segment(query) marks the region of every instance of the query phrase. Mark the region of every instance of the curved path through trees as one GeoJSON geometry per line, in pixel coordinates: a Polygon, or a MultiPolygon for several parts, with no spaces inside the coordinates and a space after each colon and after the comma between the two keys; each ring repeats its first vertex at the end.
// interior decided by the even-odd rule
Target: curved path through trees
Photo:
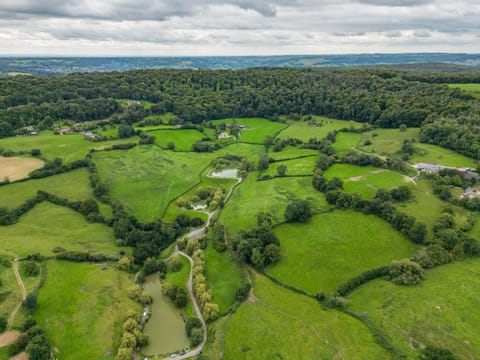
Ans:
{"type": "Polygon", "coordinates": [[[27,292],[22,279],[19,273],[18,266],[18,258],[15,258],[13,264],[13,269],[16,280],[21,291],[21,300],[16,306],[10,315],[8,321],[8,326],[11,327],[15,318],[16,315],[27,296],[27,292]]]}
{"type": "MultiPolygon", "coordinates": [[[[190,268],[189,277],[186,286],[196,314],[202,325],[203,335],[203,340],[197,347],[182,355],[177,355],[174,359],[185,359],[196,356],[202,351],[207,341],[208,333],[206,324],[194,293],[192,284],[193,282],[193,273],[194,261],[189,255],[179,250],[177,245],[175,247],[175,251],[164,261],[167,261],[174,256],[178,254],[186,258],[190,263],[190,268]]],[[[215,214],[219,213],[219,209],[207,213],[208,218],[206,223],[203,227],[191,231],[187,236],[187,238],[198,238],[204,235],[206,230],[210,224],[211,220],[215,214]]],[[[231,187],[225,198],[224,203],[226,203],[230,198],[235,188],[242,182],[242,178],[237,178],[237,182],[231,187]]],[[[165,360],[170,359],[168,356],[165,360]]]]}

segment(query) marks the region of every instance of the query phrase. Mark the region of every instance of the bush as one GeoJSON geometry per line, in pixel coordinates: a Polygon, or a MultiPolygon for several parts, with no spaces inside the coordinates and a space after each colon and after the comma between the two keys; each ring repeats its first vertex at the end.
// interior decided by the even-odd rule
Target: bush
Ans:
{"type": "Polygon", "coordinates": [[[36,306],[37,302],[37,294],[34,292],[30,293],[29,293],[26,298],[23,302],[23,305],[28,311],[33,312],[36,306]]]}
{"type": "Polygon", "coordinates": [[[293,200],[287,207],[284,214],[285,218],[287,222],[305,222],[312,216],[312,212],[311,207],[309,202],[305,200],[293,200]]]}
{"type": "Polygon", "coordinates": [[[449,350],[441,348],[434,346],[429,345],[421,352],[423,353],[419,356],[421,360],[455,360],[456,358],[454,354],[449,350]]]}
{"type": "Polygon", "coordinates": [[[0,333],[4,332],[6,329],[7,328],[8,322],[7,318],[6,318],[2,316],[1,318],[0,316],[0,333]]]}
{"type": "Polygon", "coordinates": [[[420,265],[416,263],[409,260],[403,260],[397,261],[391,263],[387,268],[385,277],[389,280],[398,285],[414,285],[420,283],[424,278],[424,271],[420,265]]]}
{"type": "Polygon", "coordinates": [[[35,262],[31,261],[25,261],[21,263],[21,268],[23,273],[27,276],[33,277],[37,276],[40,272],[40,267],[35,262]]]}

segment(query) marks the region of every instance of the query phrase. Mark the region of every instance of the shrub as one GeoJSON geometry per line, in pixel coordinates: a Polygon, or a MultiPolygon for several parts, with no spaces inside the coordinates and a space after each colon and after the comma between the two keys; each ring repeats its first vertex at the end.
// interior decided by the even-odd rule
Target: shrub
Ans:
{"type": "Polygon", "coordinates": [[[421,356],[420,357],[421,360],[455,360],[456,358],[454,354],[449,350],[430,345],[428,345],[422,352],[421,356]]]}
{"type": "Polygon", "coordinates": [[[1,333],[6,330],[8,323],[7,317],[6,319],[5,317],[1,316],[0,319],[0,333],[1,333]]]}
{"type": "Polygon", "coordinates": [[[38,275],[40,272],[40,267],[35,262],[31,261],[25,261],[21,263],[21,268],[23,272],[26,276],[34,277],[38,275]]]}
{"type": "Polygon", "coordinates": [[[287,207],[284,214],[285,218],[287,222],[306,222],[312,215],[311,207],[309,202],[305,200],[293,200],[287,207]]]}
{"type": "Polygon", "coordinates": [[[394,283],[398,285],[414,285],[420,283],[424,278],[424,272],[421,266],[418,264],[409,260],[402,260],[393,262],[387,267],[386,274],[386,278],[394,283]]]}

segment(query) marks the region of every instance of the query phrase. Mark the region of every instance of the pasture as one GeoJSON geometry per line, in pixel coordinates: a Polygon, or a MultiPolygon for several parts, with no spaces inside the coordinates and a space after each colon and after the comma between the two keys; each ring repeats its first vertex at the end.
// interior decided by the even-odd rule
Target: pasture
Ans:
{"type": "Polygon", "coordinates": [[[113,359],[120,339],[121,326],[128,310],[141,311],[141,306],[128,298],[126,289],[133,282],[132,275],[117,270],[111,266],[104,269],[105,264],[90,264],[55,261],[48,261],[48,274],[44,285],[39,293],[35,317],[36,321],[47,332],[52,346],[57,352],[57,357],[74,360],[93,359],[113,359]]]}
{"type": "Polygon", "coordinates": [[[466,91],[471,92],[476,92],[476,93],[480,92],[480,83],[452,83],[447,85],[452,88],[459,88],[466,91]]]}
{"type": "Polygon", "coordinates": [[[181,153],[163,151],[155,146],[140,146],[127,151],[115,151],[95,153],[94,160],[97,166],[101,179],[108,185],[110,196],[119,200],[141,221],[150,221],[160,217],[167,207],[170,201],[176,198],[200,181],[200,174],[210,163],[215,155],[208,153],[191,153],[187,156],[181,153]]]}
{"type": "Polygon", "coordinates": [[[339,285],[367,270],[388,264],[393,260],[407,258],[413,254],[415,246],[402,235],[396,231],[386,222],[374,216],[352,211],[335,211],[317,215],[304,224],[284,224],[274,229],[281,243],[281,260],[268,270],[269,274],[288,284],[315,294],[321,290],[330,293],[335,291],[339,285]]]}
{"type": "Polygon", "coordinates": [[[480,314],[478,310],[480,303],[478,295],[480,288],[480,259],[469,259],[461,262],[445,265],[433,269],[426,272],[426,279],[421,284],[414,286],[398,286],[383,280],[375,280],[361,287],[351,295],[351,310],[365,314],[375,322],[377,326],[381,326],[393,342],[397,346],[410,358],[416,358],[418,346],[433,345],[451,350],[460,359],[477,359],[480,352],[480,339],[478,335],[480,328],[480,314]]]}
{"type": "Polygon", "coordinates": [[[469,211],[465,209],[441,200],[437,195],[433,194],[432,186],[428,180],[416,179],[416,186],[412,186],[411,188],[414,198],[409,201],[396,204],[396,207],[401,211],[413,216],[418,220],[426,224],[428,231],[427,239],[432,239],[433,233],[432,228],[437,218],[447,209],[448,209],[454,213],[456,223],[460,226],[466,224],[468,217],[469,211]]]}
{"type": "Polygon", "coordinates": [[[404,131],[400,131],[399,129],[377,129],[367,132],[361,134],[358,144],[358,149],[369,153],[374,153],[383,156],[389,156],[393,155],[401,150],[404,141],[407,140],[418,139],[419,133],[419,128],[408,128],[404,131]],[[368,141],[372,143],[368,145],[364,143],[368,141]]]}
{"type": "Polygon", "coordinates": [[[256,173],[251,173],[234,192],[231,199],[225,206],[220,214],[219,221],[225,224],[230,235],[241,229],[247,229],[256,225],[257,221],[256,215],[260,212],[268,212],[273,215],[274,223],[278,223],[284,221],[284,212],[289,202],[295,199],[306,199],[312,204],[312,208],[317,211],[328,208],[324,195],[313,188],[311,177],[291,177],[277,178],[265,181],[256,181],[256,173]]]}
{"type": "Polygon", "coordinates": [[[335,143],[331,146],[337,151],[338,156],[341,156],[353,149],[355,149],[358,143],[360,138],[360,134],[358,133],[341,132],[337,134],[335,143]]]}
{"type": "Polygon", "coordinates": [[[277,161],[282,160],[287,160],[296,158],[304,156],[317,155],[318,157],[319,153],[317,150],[309,149],[303,149],[296,147],[292,146],[288,146],[283,149],[283,150],[278,152],[270,151],[269,150],[268,157],[273,159],[277,161]]]}
{"type": "Polygon", "coordinates": [[[278,122],[274,122],[266,119],[260,118],[229,118],[225,119],[209,121],[207,124],[211,123],[217,125],[223,124],[229,125],[235,121],[238,125],[244,125],[247,129],[240,131],[240,141],[250,143],[263,144],[266,137],[269,136],[273,136],[279,132],[287,127],[287,125],[278,122]]]}
{"type": "Polygon", "coordinates": [[[224,313],[229,310],[234,303],[236,290],[242,287],[245,281],[241,268],[234,259],[231,258],[228,252],[218,253],[210,243],[204,251],[206,262],[206,278],[211,288],[214,301],[219,307],[220,314],[224,313]]]}
{"type": "Polygon", "coordinates": [[[458,153],[452,150],[446,149],[439,146],[429,144],[417,143],[413,147],[417,150],[412,157],[411,161],[415,163],[427,163],[447,166],[456,167],[466,168],[468,167],[473,168],[477,168],[478,162],[472,159],[458,153]]]}
{"type": "MultiPolygon", "coordinates": [[[[62,198],[65,198],[71,201],[82,201],[94,198],[93,192],[88,179],[88,171],[84,168],[80,168],[72,171],[40,179],[33,179],[26,181],[0,186],[0,207],[5,207],[10,209],[18,207],[26,201],[36,196],[38,190],[42,190],[62,198]]],[[[112,213],[111,206],[98,202],[100,213],[107,218],[111,217],[112,213]]]]}
{"type": "Polygon", "coordinates": [[[6,254],[10,256],[25,256],[36,252],[46,256],[53,255],[52,250],[56,247],[61,247],[67,250],[109,254],[115,255],[121,250],[128,249],[116,246],[112,229],[103,224],[93,223],[88,223],[82,215],[70,209],[45,202],[44,201],[22,216],[16,224],[0,227],[0,253],[6,254]]]}
{"type": "Polygon", "coordinates": [[[121,144],[129,142],[134,142],[138,141],[138,137],[134,137],[127,139],[120,139],[101,142],[92,142],[84,139],[84,136],[79,134],[59,135],[54,135],[52,131],[43,131],[37,136],[23,136],[0,139],[0,149],[5,149],[15,151],[25,151],[29,152],[33,149],[40,149],[42,156],[48,160],[52,160],[56,158],[61,158],[64,163],[68,163],[85,158],[90,149],[95,149],[100,150],[115,144],[121,144]]]}
{"type": "Polygon", "coordinates": [[[22,157],[4,157],[0,156],[0,180],[7,179],[10,181],[13,181],[21,179],[26,178],[30,172],[36,169],[43,167],[44,163],[42,160],[36,158],[22,157]]]}
{"type": "Polygon", "coordinates": [[[359,193],[362,198],[370,198],[374,196],[378,189],[383,189],[390,190],[408,183],[408,178],[401,174],[393,171],[367,166],[364,167],[355,165],[345,164],[335,164],[326,170],[324,174],[326,178],[330,180],[334,177],[338,177],[344,181],[344,187],[345,191],[353,193],[359,193]]]}
{"type": "Polygon", "coordinates": [[[356,128],[361,127],[361,124],[356,122],[351,121],[333,119],[321,116],[314,116],[315,123],[314,124],[304,121],[291,121],[288,128],[279,134],[279,139],[294,138],[299,139],[305,142],[312,138],[320,140],[325,138],[329,132],[335,131],[344,128],[348,128],[352,125],[356,128]]]}
{"type": "Polygon", "coordinates": [[[284,161],[277,161],[269,164],[268,169],[262,172],[262,176],[271,176],[273,177],[277,175],[277,170],[279,166],[286,166],[287,170],[286,175],[290,176],[307,175],[312,175],[318,160],[318,156],[310,156],[297,159],[288,160],[284,161]]]}
{"type": "Polygon", "coordinates": [[[148,134],[149,135],[155,136],[156,140],[155,142],[164,149],[167,149],[169,143],[172,142],[175,146],[175,150],[186,151],[190,151],[193,144],[206,136],[198,131],[191,129],[184,130],[163,130],[149,131],[148,134]]]}
{"type": "Polygon", "coordinates": [[[333,359],[337,358],[352,359],[385,359],[390,356],[384,349],[377,345],[369,331],[360,321],[339,312],[324,310],[317,301],[291,292],[272,283],[262,275],[256,275],[253,286],[254,298],[242,304],[238,310],[230,316],[226,324],[223,345],[223,357],[213,357],[227,360],[256,359],[333,359]]]}

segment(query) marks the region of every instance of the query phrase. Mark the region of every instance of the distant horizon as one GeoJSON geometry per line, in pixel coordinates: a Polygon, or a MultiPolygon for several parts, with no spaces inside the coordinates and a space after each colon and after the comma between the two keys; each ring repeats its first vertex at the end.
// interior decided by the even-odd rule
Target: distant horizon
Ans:
{"type": "Polygon", "coordinates": [[[441,51],[424,51],[420,52],[380,52],[336,53],[310,53],[274,54],[259,54],[231,55],[222,54],[220,55],[215,54],[209,55],[127,55],[90,55],[86,54],[78,55],[36,54],[37,55],[22,54],[18,55],[0,54],[0,58],[197,58],[220,57],[224,58],[247,57],[303,57],[326,56],[343,56],[394,55],[443,55],[480,55],[480,52],[463,52],[441,51]]]}

